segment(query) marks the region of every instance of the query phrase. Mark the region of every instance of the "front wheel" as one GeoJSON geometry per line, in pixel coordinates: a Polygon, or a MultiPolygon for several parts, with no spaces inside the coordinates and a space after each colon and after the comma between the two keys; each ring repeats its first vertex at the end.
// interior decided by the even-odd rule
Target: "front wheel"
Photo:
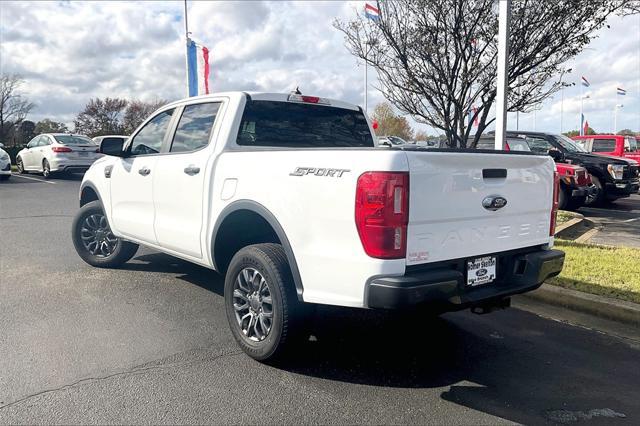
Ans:
{"type": "Polygon", "coordinates": [[[72,239],[78,255],[87,263],[93,266],[109,268],[119,266],[133,257],[138,249],[138,245],[115,237],[112,233],[100,201],[93,201],[83,206],[75,216],[72,227],[72,239]]]}
{"type": "Polygon", "coordinates": [[[604,197],[604,190],[602,185],[600,181],[596,176],[592,176],[592,185],[591,190],[585,201],[585,206],[591,207],[595,207],[601,205],[603,201],[604,197]]]}
{"type": "Polygon", "coordinates": [[[224,292],[226,313],[233,336],[243,351],[252,358],[261,361],[274,360],[286,352],[286,348],[291,345],[294,331],[298,331],[302,321],[301,314],[303,305],[297,299],[290,269],[282,246],[278,244],[257,244],[242,248],[232,259],[226,275],[224,292]]]}

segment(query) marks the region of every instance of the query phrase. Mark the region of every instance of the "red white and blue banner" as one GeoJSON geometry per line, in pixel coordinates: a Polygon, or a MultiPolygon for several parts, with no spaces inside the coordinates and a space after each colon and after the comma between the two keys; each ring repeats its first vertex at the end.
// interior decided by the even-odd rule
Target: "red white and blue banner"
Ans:
{"type": "Polygon", "coordinates": [[[626,95],[626,90],[621,88],[617,88],[617,95],[624,95],[622,96],[626,95]]]}
{"type": "Polygon", "coordinates": [[[380,19],[379,9],[373,6],[366,2],[365,7],[365,13],[366,17],[372,20],[377,21],[380,19]]]}
{"type": "Polygon", "coordinates": [[[187,39],[187,55],[188,77],[188,88],[189,96],[195,96],[209,94],[209,50],[204,46],[197,44],[192,39],[187,39]]]}
{"type": "Polygon", "coordinates": [[[587,87],[591,86],[590,85],[589,81],[583,76],[581,78],[581,82],[582,86],[587,87]]]}

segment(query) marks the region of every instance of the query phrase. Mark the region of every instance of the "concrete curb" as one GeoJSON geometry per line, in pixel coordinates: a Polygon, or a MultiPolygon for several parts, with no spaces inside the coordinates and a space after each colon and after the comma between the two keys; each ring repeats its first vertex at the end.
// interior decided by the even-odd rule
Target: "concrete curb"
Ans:
{"type": "Polygon", "coordinates": [[[534,300],[603,318],[635,326],[640,326],[640,305],[635,303],[617,300],[601,296],[589,294],[574,290],[555,286],[547,284],[543,284],[540,288],[532,292],[521,295],[521,297],[533,299],[534,300]]]}
{"type": "Polygon", "coordinates": [[[557,226],[556,229],[555,236],[561,236],[561,234],[567,232],[577,226],[581,224],[586,218],[581,214],[573,212],[562,211],[569,214],[574,217],[566,222],[562,224],[557,226]]]}

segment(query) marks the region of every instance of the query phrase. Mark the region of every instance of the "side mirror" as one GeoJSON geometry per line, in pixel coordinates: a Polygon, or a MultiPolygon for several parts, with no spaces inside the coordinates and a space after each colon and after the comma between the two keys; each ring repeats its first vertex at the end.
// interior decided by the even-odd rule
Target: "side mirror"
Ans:
{"type": "Polygon", "coordinates": [[[126,153],[123,151],[124,141],[120,138],[112,138],[114,139],[108,138],[110,139],[103,140],[100,146],[99,151],[101,153],[107,155],[121,157],[125,157],[126,153]]]}
{"type": "Polygon", "coordinates": [[[555,150],[549,150],[547,154],[553,158],[555,162],[563,162],[565,161],[565,157],[563,153],[561,151],[555,150]]]}

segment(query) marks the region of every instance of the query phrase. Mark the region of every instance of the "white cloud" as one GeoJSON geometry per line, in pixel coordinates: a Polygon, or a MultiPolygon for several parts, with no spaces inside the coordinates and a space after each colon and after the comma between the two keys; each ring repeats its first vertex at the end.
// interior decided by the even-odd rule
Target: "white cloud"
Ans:
{"type": "MultiPolygon", "coordinates": [[[[4,2],[0,3],[0,66],[2,73],[19,72],[26,78],[25,91],[37,105],[30,119],[37,120],[45,117],[70,122],[90,97],[113,96],[148,99],[165,98],[170,100],[183,97],[185,91],[183,2],[4,2]]],[[[211,86],[214,91],[233,90],[289,91],[299,84],[303,92],[342,99],[362,105],[363,69],[344,47],[343,36],[331,26],[335,18],[350,18],[365,2],[288,2],[238,1],[234,2],[189,2],[189,24],[193,39],[211,48],[211,86]]],[[[627,88],[625,107],[619,114],[619,126],[640,129],[640,16],[613,19],[591,46],[567,66],[573,68],[568,81],[577,82],[582,74],[591,80],[591,99],[585,102],[585,114],[595,129],[609,129],[611,111],[616,102],[615,87],[627,88]]],[[[546,102],[536,114],[536,128],[559,131],[560,93],[546,102]]],[[[580,92],[579,85],[564,90],[564,129],[576,128],[580,92]]],[[[376,89],[375,73],[370,69],[369,108],[384,99],[376,89]]],[[[520,128],[532,128],[534,114],[520,114],[520,128]]],[[[509,114],[509,127],[515,128],[514,114],[509,114]]]]}

